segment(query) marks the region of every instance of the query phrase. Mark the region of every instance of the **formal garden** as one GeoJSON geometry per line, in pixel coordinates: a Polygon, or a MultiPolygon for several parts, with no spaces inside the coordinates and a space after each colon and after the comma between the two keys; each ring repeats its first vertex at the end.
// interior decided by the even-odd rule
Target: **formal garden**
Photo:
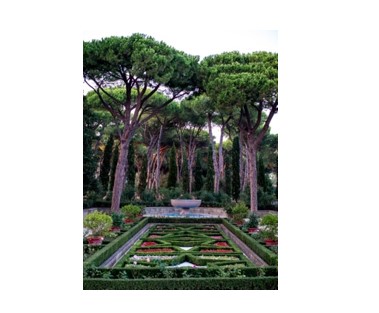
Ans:
{"type": "Polygon", "coordinates": [[[206,57],[201,60],[145,35],[135,34],[129,37],[110,37],[83,43],[83,76],[89,90],[83,97],[83,209],[83,289],[278,289],[278,135],[270,133],[270,122],[278,110],[277,78],[278,54],[268,52],[253,52],[245,54],[234,51],[206,57]]]}

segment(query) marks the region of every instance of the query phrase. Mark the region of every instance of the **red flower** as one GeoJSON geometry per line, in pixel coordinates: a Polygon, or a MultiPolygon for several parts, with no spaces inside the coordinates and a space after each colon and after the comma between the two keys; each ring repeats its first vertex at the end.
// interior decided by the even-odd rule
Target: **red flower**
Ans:
{"type": "Polygon", "coordinates": [[[170,248],[162,248],[158,249],[158,248],[156,249],[139,249],[135,252],[140,253],[152,253],[169,252],[173,252],[174,250],[170,248]]]}
{"type": "Polygon", "coordinates": [[[216,242],[215,245],[218,246],[225,247],[229,247],[228,243],[226,242],[216,242]]]}
{"type": "Polygon", "coordinates": [[[153,246],[158,244],[155,242],[143,242],[141,246],[142,247],[153,246]]]}

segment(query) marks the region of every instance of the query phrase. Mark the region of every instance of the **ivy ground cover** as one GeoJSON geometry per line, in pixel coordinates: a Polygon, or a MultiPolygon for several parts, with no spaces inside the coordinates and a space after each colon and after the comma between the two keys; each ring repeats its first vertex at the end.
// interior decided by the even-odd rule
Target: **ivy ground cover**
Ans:
{"type": "Polygon", "coordinates": [[[248,259],[247,259],[237,246],[220,230],[219,225],[213,224],[157,224],[151,228],[138,240],[127,254],[120,259],[114,268],[143,268],[166,267],[175,267],[181,265],[203,268],[217,267],[221,268],[230,267],[237,268],[250,267],[255,265],[248,259]]]}

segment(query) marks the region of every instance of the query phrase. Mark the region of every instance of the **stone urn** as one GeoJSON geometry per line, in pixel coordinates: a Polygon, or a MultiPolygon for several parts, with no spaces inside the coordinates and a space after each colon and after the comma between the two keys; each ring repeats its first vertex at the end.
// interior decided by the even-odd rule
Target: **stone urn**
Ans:
{"type": "Polygon", "coordinates": [[[176,208],[188,209],[192,208],[196,208],[200,206],[201,202],[201,200],[185,199],[171,199],[171,205],[176,208]]]}

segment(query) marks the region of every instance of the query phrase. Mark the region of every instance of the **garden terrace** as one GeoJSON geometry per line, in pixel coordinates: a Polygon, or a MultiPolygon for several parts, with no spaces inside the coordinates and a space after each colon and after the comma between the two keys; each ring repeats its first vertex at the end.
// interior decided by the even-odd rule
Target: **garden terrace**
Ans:
{"type": "Polygon", "coordinates": [[[224,219],[202,219],[195,224],[193,219],[179,218],[153,218],[149,217],[142,220],[101,248],[84,261],[84,289],[277,289],[277,255],[260,244],[251,237],[224,219]],[[189,264],[193,267],[177,267],[182,264],[189,264]],[[212,281],[205,279],[212,277],[212,281]]]}

